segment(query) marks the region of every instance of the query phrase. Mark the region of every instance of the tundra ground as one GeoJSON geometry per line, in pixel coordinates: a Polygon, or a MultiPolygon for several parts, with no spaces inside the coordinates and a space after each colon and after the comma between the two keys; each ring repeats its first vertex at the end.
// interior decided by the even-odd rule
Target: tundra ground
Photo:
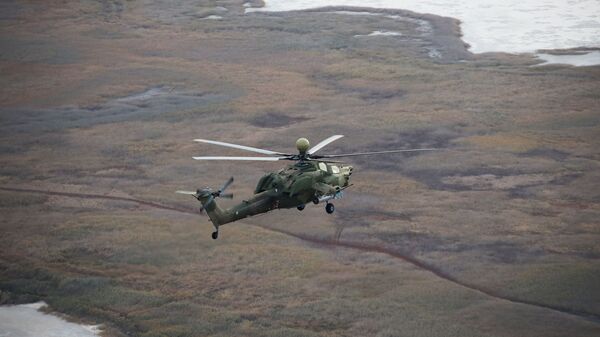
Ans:
{"type": "Polygon", "coordinates": [[[0,12],[0,121],[0,303],[45,301],[55,310],[104,326],[109,336],[598,336],[600,326],[600,67],[542,66],[529,55],[470,54],[460,39],[456,20],[414,13],[356,8],[330,8],[301,12],[243,14],[243,1],[50,1],[2,2],[0,12]],[[198,163],[191,156],[241,152],[191,142],[196,137],[214,139],[291,152],[297,137],[306,137],[314,143],[333,134],[347,135],[326,149],[333,153],[433,146],[443,150],[420,154],[357,158],[351,187],[330,216],[319,206],[310,205],[303,211],[281,210],[224,226],[218,241],[210,239],[212,228],[206,216],[193,214],[198,202],[173,193],[177,190],[220,185],[231,175],[236,179],[231,188],[237,202],[250,195],[262,173],[280,168],[280,163],[198,163]],[[399,36],[364,36],[374,31],[395,31],[399,36]],[[380,15],[348,15],[367,11],[380,15]]]}

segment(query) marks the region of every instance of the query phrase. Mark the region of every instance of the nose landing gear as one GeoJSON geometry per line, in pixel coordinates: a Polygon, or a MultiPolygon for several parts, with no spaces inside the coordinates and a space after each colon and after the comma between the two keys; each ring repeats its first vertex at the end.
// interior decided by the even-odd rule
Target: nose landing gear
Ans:
{"type": "Polygon", "coordinates": [[[219,231],[218,233],[218,228],[219,227],[215,226],[215,230],[216,231],[212,232],[211,236],[213,240],[216,240],[218,237],[219,231]]]}
{"type": "Polygon", "coordinates": [[[303,203],[302,205],[298,205],[297,208],[300,212],[301,211],[304,210],[305,206],[303,203]]]}
{"type": "Polygon", "coordinates": [[[325,207],[325,209],[328,214],[332,214],[335,210],[335,206],[331,203],[327,203],[325,207]]]}

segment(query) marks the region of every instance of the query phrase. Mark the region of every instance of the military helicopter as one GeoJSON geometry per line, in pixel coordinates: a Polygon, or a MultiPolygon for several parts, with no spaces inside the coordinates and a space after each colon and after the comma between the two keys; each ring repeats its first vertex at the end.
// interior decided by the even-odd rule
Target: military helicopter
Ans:
{"type": "Polygon", "coordinates": [[[277,209],[296,207],[301,212],[308,203],[318,204],[325,202],[325,211],[330,215],[336,210],[332,200],[341,198],[344,190],[351,186],[350,177],[353,171],[353,167],[331,159],[343,157],[437,150],[432,148],[388,150],[382,151],[353,153],[347,154],[318,155],[317,152],[330,143],[343,137],[343,135],[334,135],[322,141],[311,148],[309,141],[305,138],[299,138],[296,142],[297,154],[284,153],[236,144],[204,139],[193,139],[197,142],[222,146],[258,153],[265,155],[250,157],[208,156],[192,157],[196,160],[269,161],[293,161],[290,165],[278,171],[265,174],[259,181],[255,189],[253,196],[232,207],[224,210],[217,205],[215,198],[233,198],[233,194],[225,194],[224,192],[234,180],[232,176],[221,188],[215,190],[205,188],[194,191],[176,191],[176,193],[191,195],[201,203],[200,211],[205,210],[214,226],[215,230],[212,234],[212,239],[218,239],[219,226],[244,218],[277,209]]]}

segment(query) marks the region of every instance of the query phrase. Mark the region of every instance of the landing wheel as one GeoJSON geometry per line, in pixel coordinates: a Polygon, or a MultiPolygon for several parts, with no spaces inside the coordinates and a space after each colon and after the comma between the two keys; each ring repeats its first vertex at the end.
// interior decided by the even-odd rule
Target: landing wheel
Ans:
{"type": "Polygon", "coordinates": [[[328,214],[332,214],[334,212],[335,208],[335,206],[331,203],[327,203],[325,207],[325,209],[328,214]]]}
{"type": "Polygon", "coordinates": [[[312,199],[312,201],[315,205],[318,204],[319,204],[319,198],[315,197],[312,199]]]}
{"type": "Polygon", "coordinates": [[[216,240],[218,237],[218,231],[214,231],[211,235],[212,239],[216,240]]]}
{"type": "Polygon", "coordinates": [[[298,205],[297,208],[300,212],[301,211],[304,210],[305,206],[303,203],[302,205],[298,205]]]}

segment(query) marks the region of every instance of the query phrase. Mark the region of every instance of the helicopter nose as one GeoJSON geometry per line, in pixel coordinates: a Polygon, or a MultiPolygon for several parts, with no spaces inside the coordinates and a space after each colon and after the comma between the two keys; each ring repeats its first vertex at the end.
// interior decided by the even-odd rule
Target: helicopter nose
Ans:
{"type": "Polygon", "coordinates": [[[353,167],[351,166],[346,166],[341,170],[343,170],[343,174],[347,177],[348,177],[352,174],[353,170],[353,167]]]}

